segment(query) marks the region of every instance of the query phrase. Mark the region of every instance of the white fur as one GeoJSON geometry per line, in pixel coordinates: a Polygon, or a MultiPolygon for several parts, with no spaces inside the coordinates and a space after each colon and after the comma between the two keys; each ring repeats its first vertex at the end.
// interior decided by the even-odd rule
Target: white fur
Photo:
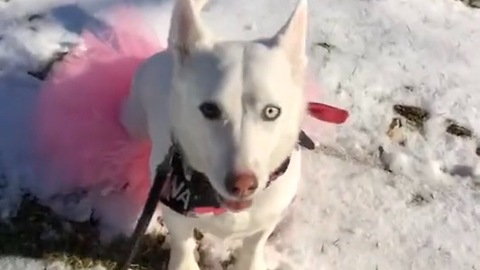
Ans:
{"type": "Polygon", "coordinates": [[[122,117],[123,123],[132,135],[138,138],[149,138],[154,142],[150,164],[152,177],[156,166],[163,160],[169,146],[172,132],[180,144],[190,166],[206,174],[215,190],[224,198],[234,199],[225,188],[225,175],[232,171],[252,171],[258,179],[259,187],[250,198],[253,202],[252,207],[240,212],[228,212],[222,215],[196,218],[184,217],[162,206],[163,217],[172,239],[169,270],[193,270],[199,269],[194,257],[193,229],[197,228],[204,232],[226,239],[235,238],[244,239],[237,263],[237,270],[265,270],[264,247],[266,241],[295,195],[300,177],[300,153],[294,148],[306,110],[303,79],[306,62],[305,50],[307,26],[307,0],[301,0],[291,18],[273,37],[254,41],[218,41],[208,32],[201,22],[199,14],[206,0],[177,0],[172,17],[169,41],[169,49],[148,59],[137,72],[130,97],[126,102],[122,117]],[[214,101],[220,104],[225,120],[213,121],[205,119],[198,107],[204,101],[214,101]],[[267,104],[275,104],[283,110],[276,121],[267,122],[261,119],[261,110],[267,104]],[[269,187],[265,189],[269,174],[277,168],[291,154],[291,161],[288,170],[269,187]]]}

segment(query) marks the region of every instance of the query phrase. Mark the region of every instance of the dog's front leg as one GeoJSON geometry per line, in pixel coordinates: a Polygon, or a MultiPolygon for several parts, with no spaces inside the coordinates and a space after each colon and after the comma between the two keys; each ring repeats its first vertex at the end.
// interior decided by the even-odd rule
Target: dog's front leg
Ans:
{"type": "Polygon", "coordinates": [[[172,211],[166,207],[162,207],[163,219],[170,235],[170,245],[171,249],[169,262],[168,266],[168,270],[199,270],[199,267],[195,259],[194,252],[196,247],[196,243],[193,234],[194,228],[192,224],[188,221],[186,217],[180,215],[172,211]]]}
{"type": "Polygon", "coordinates": [[[267,270],[267,266],[265,256],[265,246],[268,238],[272,233],[275,228],[277,223],[273,224],[265,229],[245,238],[243,241],[243,245],[239,252],[238,259],[236,265],[236,270],[267,270]]]}

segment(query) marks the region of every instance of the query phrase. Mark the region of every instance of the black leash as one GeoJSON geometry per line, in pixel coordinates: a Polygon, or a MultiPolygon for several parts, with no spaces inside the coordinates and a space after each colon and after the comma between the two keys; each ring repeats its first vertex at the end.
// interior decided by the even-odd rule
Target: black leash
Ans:
{"type": "Polygon", "coordinates": [[[141,237],[144,235],[154,213],[160,198],[160,194],[162,186],[166,178],[170,172],[170,165],[174,150],[172,145],[169,150],[169,151],[162,163],[157,167],[153,185],[150,190],[148,196],[147,200],[130,240],[128,252],[122,261],[119,262],[114,270],[128,270],[131,264],[139,246],[141,237]]]}

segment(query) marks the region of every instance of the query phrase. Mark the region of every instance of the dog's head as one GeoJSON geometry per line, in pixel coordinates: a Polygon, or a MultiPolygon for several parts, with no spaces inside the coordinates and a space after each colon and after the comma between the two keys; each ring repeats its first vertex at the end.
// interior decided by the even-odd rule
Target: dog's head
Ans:
{"type": "Polygon", "coordinates": [[[174,135],[181,145],[188,163],[195,169],[204,173],[225,204],[233,210],[240,210],[249,206],[252,198],[266,187],[270,175],[291,153],[297,141],[301,123],[306,113],[306,102],[303,89],[306,64],[307,5],[305,0],[301,0],[287,23],[271,38],[244,42],[224,41],[217,41],[209,34],[200,21],[199,14],[205,0],[177,0],[172,17],[169,41],[169,46],[174,58],[174,72],[171,111],[174,135]]]}

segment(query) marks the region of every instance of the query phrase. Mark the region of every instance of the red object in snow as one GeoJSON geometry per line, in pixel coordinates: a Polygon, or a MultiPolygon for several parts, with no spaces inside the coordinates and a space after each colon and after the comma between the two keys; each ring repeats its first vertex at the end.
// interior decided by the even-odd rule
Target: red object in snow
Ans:
{"type": "Polygon", "coordinates": [[[348,111],[338,108],[321,103],[309,102],[308,107],[309,114],[313,117],[319,120],[331,123],[340,124],[344,123],[347,119],[349,115],[348,111]]]}

